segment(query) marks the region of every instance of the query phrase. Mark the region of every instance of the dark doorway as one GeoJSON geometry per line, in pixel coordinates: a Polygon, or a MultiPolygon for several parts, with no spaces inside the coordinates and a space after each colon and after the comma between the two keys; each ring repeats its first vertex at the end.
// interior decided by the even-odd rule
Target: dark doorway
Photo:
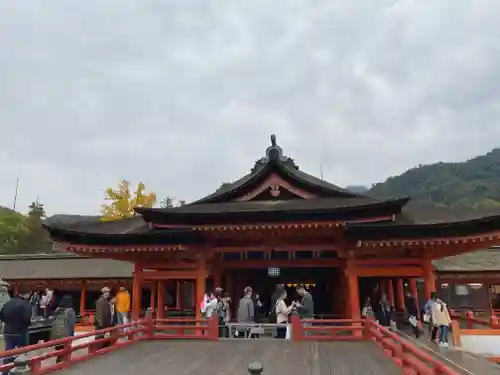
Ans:
{"type": "Polygon", "coordinates": [[[251,286],[255,293],[259,293],[262,301],[267,312],[270,307],[270,299],[276,288],[276,285],[280,283],[285,284],[288,294],[287,305],[298,298],[296,291],[296,286],[303,283],[314,298],[316,315],[329,315],[341,313],[344,303],[340,295],[338,286],[341,282],[341,278],[342,274],[340,268],[291,268],[269,269],[243,269],[228,271],[232,273],[233,281],[233,293],[232,297],[235,302],[241,298],[243,290],[246,286],[251,286]]]}

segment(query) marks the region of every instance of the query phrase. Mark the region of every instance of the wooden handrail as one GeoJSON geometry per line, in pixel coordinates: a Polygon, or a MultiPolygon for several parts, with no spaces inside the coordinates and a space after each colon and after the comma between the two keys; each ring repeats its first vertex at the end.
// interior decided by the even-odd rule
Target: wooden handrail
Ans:
{"type": "Polygon", "coordinates": [[[364,322],[365,326],[365,337],[369,338],[375,342],[388,356],[392,358],[395,363],[402,368],[405,373],[428,375],[458,375],[457,373],[444,364],[438,361],[418,347],[377,323],[372,319],[368,319],[364,322]]]}
{"type": "MultiPolygon", "coordinates": [[[[20,355],[25,354],[44,349],[52,349],[56,346],[62,346],[63,348],[59,350],[53,350],[42,354],[36,355],[29,359],[29,363],[32,375],[38,375],[51,373],[58,370],[69,367],[73,364],[86,360],[92,357],[106,353],[131,344],[151,336],[152,332],[152,321],[139,321],[124,325],[116,326],[79,335],[59,339],[15,349],[0,353],[0,358],[4,359],[16,357],[20,355]],[[60,361],[54,364],[44,365],[43,361],[55,357],[59,357],[60,361]],[[80,356],[72,356],[77,350],[87,349],[87,353],[80,356]],[[76,341],[93,337],[94,340],[74,345],[76,341]],[[104,348],[104,344],[112,344],[104,348]],[[126,341],[119,340],[126,337],[126,341]]],[[[0,364],[0,372],[8,371],[14,367],[13,363],[0,364]]]]}
{"type": "Polygon", "coordinates": [[[500,328],[499,319],[497,316],[493,315],[489,319],[476,316],[473,311],[465,311],[463,315],[455,310],[450,310],[450,316],[454,319],[466,322],[467,329],[473,329],[475,325],[479,325],[486,326],[493,329],[500,328]]]}

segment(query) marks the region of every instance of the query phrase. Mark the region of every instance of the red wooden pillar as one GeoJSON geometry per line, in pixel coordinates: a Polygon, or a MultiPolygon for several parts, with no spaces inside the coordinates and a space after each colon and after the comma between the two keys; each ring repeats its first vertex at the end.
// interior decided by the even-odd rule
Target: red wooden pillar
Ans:
{"type": "Polygon", "coordinates": [[[85,311],[86,293],[86,281],[84,280],[82,280],[80,288],[81,288],[80,301],[80,315],[83,315],[85,311]]]}
{"type": "Polygon", "coordinates": [[[431,293],[436,291],[436,278],[433,267],[431,259],[427,257],[425,257],[423,262],[424,284],[425,296],[427,300],[431,298],[430,297],[431,293]]]}
{"type": "Polygon", "coordinates": [[[361,319],[361,313],[359,297],[359,285],[357,272],[354,259],[349,259],[346,264],[346,272],[348,297],[348,301],[349,314],[351,319],[361,319]]]}
{"type": "Polygon", "coordinates": [[[405,308],[405,302],[404,287],[404,283],[403,278],[398,278],[397,281],[397,291],[398,299],[397,297],[398,303],[398,304],[397,308],[400,310],[404,310],[405,308]]]}
{"type": "Polygon", "coordinates": [[[389,279],[387,283],[388,295],[388,301],[390,305],[391,306],[395,306],[395,300],[394,289],[393,280],[391,279],[389,279]]]}
{"type": "Polygon", "coordinates": [[[206,262],[204,256],[205,255],[201,255],[197,262],[197,266],[195,280],[195,304],[197,311],[197,315],[201,316],[201,302],[203,298],[205,292],[206,272],[206,262]]]}
{"type": "Polygon", "coordinates": [[[156,303],[157,301],[156,284],[154,281],[150,286],[150,308],[152,313],[154,313],[156,310],[157,305],[156,303]]]}
{"type": "MultiPolygon", "coordinates": [[[[354,259],[351,259],[352,255],[350,253],[349,258],[346,263],[346,272],[349,307],[350,319],[357,320],[361,319],[361,312],[359,296],[359,283],[355,261],[354,259]]],[[[354,331],[352,336],[360,337],[362,333],[361,331],[354,331]]]]}
{"type": "Polygon", "coordinates": [[[141,309],[142,291],[142,285],[141,287],[142,279],[142,269],[136,265],[134,265],[133,279],[132,298],[132,320],[138,320],[140,316],[141,309]]]}
{"type": "Polygon", "coordinates": [[[157,300],[158,298],[157,304],[158,302],[157,309],[157,318],[159,319],[163,319],[165,315],[165,292],[166,284],[164,280],[158,282],[157,287],[157,300]]]}

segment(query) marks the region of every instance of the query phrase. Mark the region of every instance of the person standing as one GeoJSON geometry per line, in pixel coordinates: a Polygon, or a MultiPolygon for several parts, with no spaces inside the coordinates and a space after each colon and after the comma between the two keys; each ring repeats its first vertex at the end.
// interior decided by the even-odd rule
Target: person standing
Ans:
{"type": "MultiPolygon", "coordinates": [[[[64,295],[54,313],[55,319],[52,324],[51,331],[51,340],[61,339],[61,338],[74,336],[75,331],[76,319],[76,313],[73,307],[73,301],[71,295],[64,295]]],[[[64,344],[54,346],[56,350],[60,350],[64,349],[64,344]]],[[[56,357],[56,362],[60,362],[62,358],[61,356],[56,357]]]]}
{"type": "MultiPolygon", "coordinates": [[[[11,300],[11,298],[8,291],[9,284],[3,280],[1,278],[0,281],[0,312],[2,309],[4,305],[11,300]]],[[[0,333],[4,332],[3,331],[3,324],[0,320],[0,333]]]]}
{"type": "Polygon", "coordinates": [[[438,330],[437,325],[436,327],[432,321],[432,315],[433,307],[436,302],[437,298],[437,293],[435,292],[431,292],[430,297],[430,298],[427,302],[424,307],[424,322],[429,324],[430,336],[429,340],[435,343],[437,338],[438,330]]]}
{"type": "MultiPolygon", "coordinates": [[[[13,298],[4,305],[0,312],[0,319],[4,324],[4,350],[6,351],[27,346],[29,341],[29,327],[31,323],[31,308],[28,301],[32,292],[24,288],[20,288],[18,295],[13,298]]],[[[4,358],[4,364],[11,363],[15,358],[4,358]]],[[[9,371],[6,371],[2,374],[8,375],[9,371]]]]}
{"type": "Polygon", "coordinates": [[[391,316],[391,308],[388,302],[386,294],[382,294],[382,295],[377,305],[377,307],[375,311],[375,317],[379,324],[385,327],[389,327],[390,326],[391,316]]]}
{"type": "Polygon", "coordinates": [[[119,291],[115,297],[115,311],[117,323],[119,325],[128,324],[128,316],[130,309],[131,302],[131,298],[130,294],[124,286],[120,286],[119,291]]]}
{"type": "MultiPolygon", "coordinates": [[[[112,309],[110,301],[110,290],[107,286],[101,289],[101,294],[100,298],[96,301],[96,312],[94,321],[94,325],[96,330],[100,330],[108,328],[113,325],[113,318],[112,309]]],[[[95,337],[96,341],[97,340],[105,338],[108,335],[104,334],[100,334],[95,337]]],[[[104,347],[110,346],[110,342],[108,341],[103,344],[103,348],[104,347]]]]}
{"type": "Polygon", "coordinates": [[[282,293],[285,288],[284,284],[278,284],[277,283],[275,292],[271,295],[270,299],[269,314],[269,319],[270,323],[276,323],[277,319],[276,312],[276,304],[282,293]]]}
{"type": "Polygon", "coordinates": [[[314,319],[314,301],[312,295],[306,290],[305,286],[301,284],[296,289],[297,293],[301,298],[300,302],[296,302],[295,305],[298,311],[299,315],[301,319],[314,319]]]}
{"type": "Polygon", "coordinates": [[[449,328],[451,324],[451,319],[448,308],[445,303],[438,298],[432,307],[432,325],[438,329],[439,342],[439,346],[444,347],[448,347],[448,338],[449,328]]]}
{"type": "Polygon", "coordinates": [[[229,332],[227,324],[230,320],[230,304],[229,306],[230,299],[228,293],[224,293],[221,297],[218,298],[218,303],[216,311],[218,315],[219,325],[219,337],[229,337],[229,332]]]}
{"type": "MultiPolygon", "coordinates": [[[[296,292],[301,298],[300,302],[295,302],[293,305],[297,310],[301,319],[314,319],[314,301],[312,295],[308,292],[303,284],[297,285],[296,292]]],[[[305,336],[310,336],[313,332],[305,330],[305,336]]],[[[310,323],[303,323],[304,327],[307,327],[313,325],[310,323]]]]}
{"type": "MultiPolygon", "coordinates": [[[[237,315],[238,323],[254,323],[255,318],[254,303],[252,299],[252,287],[245,287],[244,291],[244,295],[239,302],[237,315]]],[[[251,329],[244,329],[244,336],[247,337],[251,329]]]]}
{"type": "Polygon", "coordinates": [[[276,317],[277,317],[276,321],[279,326],[276,329],[276,338],[281,339],[286,339],[286,334],[289,316],[293,309],[294,305],[287,306],[285,300],[287,297],[287,293],[285,289],[283,289],[276,303],[276,317]]]}

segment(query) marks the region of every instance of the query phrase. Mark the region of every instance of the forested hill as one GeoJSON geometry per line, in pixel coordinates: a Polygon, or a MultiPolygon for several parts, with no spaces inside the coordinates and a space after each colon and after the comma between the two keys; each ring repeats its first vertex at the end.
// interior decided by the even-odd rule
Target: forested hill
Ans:
{"type": "Polygon", "coordinates": [[[485,208],[500,207],[500,147],[485,155],[473,158],[465,162],[453,163],[439,163],[428,165],[423,165],[409,170],[401,175],[388,178],[385,182],[376,184],[369,190],[368,195],[381,199],[410,196],[413,203],[423,203],[451,207],[485,208]]]}

